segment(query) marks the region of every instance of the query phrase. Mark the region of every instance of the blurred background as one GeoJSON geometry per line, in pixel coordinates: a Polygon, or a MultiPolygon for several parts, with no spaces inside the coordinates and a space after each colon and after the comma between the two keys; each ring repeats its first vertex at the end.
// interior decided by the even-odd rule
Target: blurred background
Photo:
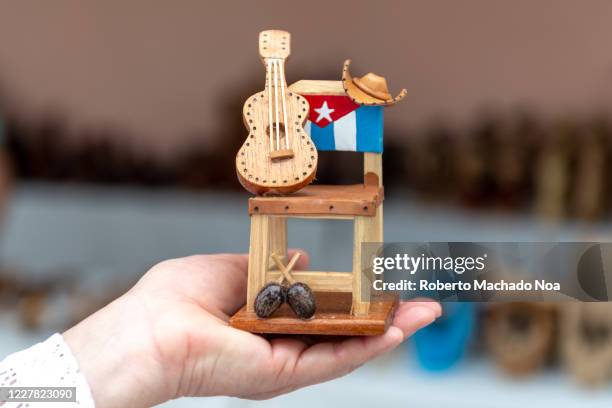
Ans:
{"type": "MultiPolygon", "coordinates": [[[[277,1],[108,1],[102,2],[22,0],[2,3],[0,15],[0,115],[1,119],[0,188],[2,215],[0,242],[0,358],[66,328],[124,292],[156,261],[197,253],[248,251],[247,195],[235,178],[234,155],[247,134],[240,115],[245,98],[263,89],[264,71],[257,54],[257,32],[271,27],[289,30],[294,36],[286,79],[340,79],[342,61],[351,57],[355,76],[372,71],[386,76],[393,91],[408,88],[406,101],[386,110],[384,167],[386,241],[503,241],[610,240],[612,200],[612,98],[611,3],[606,1],[444,1],[331,2],[315,0],[300,5],[277,1]]],[[[172,401],[167,407],[211,406],[228,407],[264,406],[363,405],[459,406],[480,407],[552,406],[609,407],[612,402],[612,305],[505,304],[492,307],[445,305],[445,318],[405,346],[346,377],[267,402],[253,402],[223,398],[172,401]]],[[[314,268],[351,269],[352,226],[345,222],[290,222],[290,244],[310,250],[314,268]]],[[[318,182],[348,183],[361,181],[362,156],[353,153],[325,152],[320,155],[318,182]]]]}

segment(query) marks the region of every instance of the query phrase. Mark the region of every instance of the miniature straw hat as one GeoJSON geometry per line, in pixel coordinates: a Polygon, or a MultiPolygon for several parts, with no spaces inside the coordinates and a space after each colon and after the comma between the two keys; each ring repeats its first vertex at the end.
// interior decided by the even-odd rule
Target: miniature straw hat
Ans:
{"type": "Polygon", "coordinates": [[[352,77],[349,70],[350,60],[345,60],[342,75],[342,83],[345,91],[354,102],[361,105],[382,105],[380,106],[392,105],[403,99],[407,93],[406,89],[402,89],[400,93],[393,98],[388,89],[387,83],[385,78],[373,73],[369,73],[361,77],[352,77]]]}

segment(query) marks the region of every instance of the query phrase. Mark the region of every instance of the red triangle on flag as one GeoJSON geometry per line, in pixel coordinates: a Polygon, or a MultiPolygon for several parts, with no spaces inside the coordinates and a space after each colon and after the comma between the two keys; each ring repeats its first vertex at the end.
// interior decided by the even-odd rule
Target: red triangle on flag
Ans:
{"type": "Polygon", "coordinates": [[[340,95],[303,95],[309,103],[310,107],[309,116],[308,118],[312,123],[317,125],[322,128],[339,119],[351,112],[355,110],[360,106],[352,101],[348,96],[340,95]]]}

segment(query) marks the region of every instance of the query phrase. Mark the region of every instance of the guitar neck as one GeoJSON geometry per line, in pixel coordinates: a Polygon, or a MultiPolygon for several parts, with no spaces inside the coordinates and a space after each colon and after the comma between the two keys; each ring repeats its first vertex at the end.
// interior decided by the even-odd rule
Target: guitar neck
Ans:
{"type": "Polygon", "coordinates": [[[265,89],[274,84],[275,82],[279,87],[282,83],[287,88],[287,84],[284,71],[285,61],[284,59],[267,59],[264,61],[266,73],[265,82],[265,89]],[[275,65],[276,67],[276,78],[275,75],[275,65]],[[278,64],[274,63],[278,60],[278,64]]]}

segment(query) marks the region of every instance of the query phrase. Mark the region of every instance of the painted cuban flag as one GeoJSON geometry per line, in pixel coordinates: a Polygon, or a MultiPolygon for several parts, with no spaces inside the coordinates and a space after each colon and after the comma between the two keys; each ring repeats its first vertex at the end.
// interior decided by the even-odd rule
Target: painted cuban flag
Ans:
{"type": "Polygon", "coordinates": [[[318,150],[327,151],[333,150],[340,151],[373,152],[381,153],[383,149],[383,106],[362,106],[354,103],[348,96],[340,95],[303,95],[308,101],[310,105],[309,117],[305,129],[315,144],[318,150]]]}

